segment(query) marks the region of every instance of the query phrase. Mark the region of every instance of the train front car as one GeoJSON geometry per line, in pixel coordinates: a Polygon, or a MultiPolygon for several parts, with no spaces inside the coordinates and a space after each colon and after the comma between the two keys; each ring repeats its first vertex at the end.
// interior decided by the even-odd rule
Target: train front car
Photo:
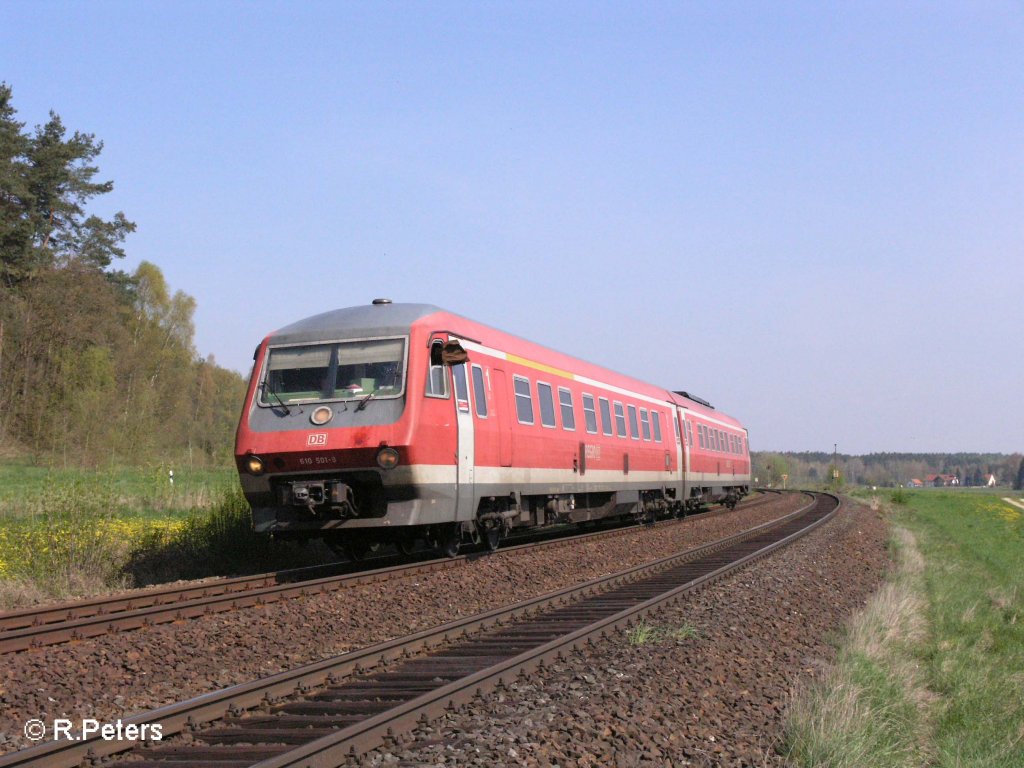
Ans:
{"type": "Polygon", "coordinates": [[[423,391],[444,373],[440,359],[432,369],[430,355],[448,354],[443,344],[432,347],[414,325],[440,310],[430,305],[393,304],[380,299],[372,305],[332,311],[300,321],[268,336],[257,350],[243,413],[236,436],[236,460],[243,490],[251,506],[255,531],[285,538],[322,538],[333,548],[357,558],[379,544],[391,543],[408,552],[418,536],[442,546],[452,547],[456,473],[451,461],[457,449],[450,408],[442,410],[423,391]]]}

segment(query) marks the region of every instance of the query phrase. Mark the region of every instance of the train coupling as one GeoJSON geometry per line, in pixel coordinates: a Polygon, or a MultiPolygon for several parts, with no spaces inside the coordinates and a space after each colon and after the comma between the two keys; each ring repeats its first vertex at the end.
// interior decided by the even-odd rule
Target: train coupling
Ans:
{"type": "Polygon", "coordinates": [[[314,481],[293,481],[281,486],[282,503],[289,506],[306,508],[315,516],[324,513],[340,517],[350,517],[358,515],[352,487],[338,480],[316,480],[314,481]]]}

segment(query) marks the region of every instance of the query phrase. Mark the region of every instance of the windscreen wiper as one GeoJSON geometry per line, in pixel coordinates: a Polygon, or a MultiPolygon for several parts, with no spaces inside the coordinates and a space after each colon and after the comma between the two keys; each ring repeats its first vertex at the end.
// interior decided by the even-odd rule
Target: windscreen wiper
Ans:
{"type": "Polygon", "coordinates": [[[275,398],[280,406],[284,411],[286,416],[290,414],[290,409],[283,400],[272,388],[268,386],[267,382],[263,382],[261,385],[265,394],[268,393],[275,398]]]}
{"type": "Polygon", "coordinates": [[[362,398],[359,403],[355,409],[355,412],[358,412],[364,409],[370,400],[375,396],[375,392],[371,392],[371,393],[362,398]]]}

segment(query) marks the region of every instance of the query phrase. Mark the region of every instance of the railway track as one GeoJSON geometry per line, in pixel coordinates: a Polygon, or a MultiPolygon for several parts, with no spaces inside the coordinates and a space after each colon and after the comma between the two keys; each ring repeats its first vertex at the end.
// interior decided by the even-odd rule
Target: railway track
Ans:
{"type": "MultiPolygon", "coordinates": [[[[481,555],[475,551],[452,558],[428,558],[424,554],[411,564],[407,558],[384,557],[358,563],[337,563],[146,591],[0,614],[0,654],[17,652],[165,623],[175,622],[297,597],[462,567],[481,555]]],[[[592,533],[564,535],[519,543],[512,539],[502,551],[559,546],[589,538],[621,535],[622,527],[592,533]]],[[[740,505],[747,510],[766,502],[769,497],[763,496],[740,505]]],[[[727,510],[716,510],[713,514],[724,514],[727,510]]]]}
{"type": "Polygon", "coordinates": [[[42,766],[57,768],[129,753],[136,768],[177,766],[336,766],[382,744],[394,734],[556,658],[598,636],[621,629],[703,585],[782,547],[830,519],[839,507],[838,498],[820,493],[802,508],[782,518],[698,548],[576,586],[246,684],[234,686],[131,718],[125,724],[160,724],[164,737],[186,731],[187,736],[162,744],[90,739],[56,741],[1,757],[0,768],[42,766]]]}

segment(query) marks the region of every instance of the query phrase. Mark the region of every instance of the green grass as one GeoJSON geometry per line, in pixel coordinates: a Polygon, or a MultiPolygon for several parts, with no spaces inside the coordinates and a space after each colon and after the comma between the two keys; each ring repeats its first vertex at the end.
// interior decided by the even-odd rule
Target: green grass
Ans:
{"type": "Polygon", "coordinates": [[[824,682],[810,687],[792,703],[787,754],[794,765],[862,766],[1024,766],[1024,511],[1002,501],[999,493],[972,491],[917,490],[879,496],[894,524],[893,549],[898,565],[888,583],[855,620],[841,643],[837,663],[824,682]]]}
{"type": "Polygon", "coordinates": [[[48,469],[12,464],[0,465],[0,610],[56,598],[66,598],[186,578],[249,573],[321,562],[330,556],[320,547],[303,548],[299,545],[273,542],[252,532],[249,507],[241,493],[234,470],[188,472],[175,470],[175,484],[168,483],[166,469],[93,471],[48,469]]]}
{"type": "Polygon", "coordinates": [[[235,468],[205,469],[159,465],[144,469],[120,468],[98,470],[40,467],[18,462],[0,463],[0,521],[14,517],[46,513],[61,503],[62,498],[70,494],[77,500],[91,493],[114,505],[135,515],[155,517],[179,516],[196,507],[209,506],[217,502],[224,492],[239,485],[235,468]],[[168,471],[174,471],[174,483],[170,482],[168,471]]]}
{"type": "Polygon", "coordinates": [[[626,633],[627,640],[631,645],[638,646],[649,644],[662,643],[670,641],[681,643],[699,636],[696,628],[688,624],[684,624],[680,627],[676,628],[661,627],[647,623],[646,619],[642,619],[626,633]]]}

